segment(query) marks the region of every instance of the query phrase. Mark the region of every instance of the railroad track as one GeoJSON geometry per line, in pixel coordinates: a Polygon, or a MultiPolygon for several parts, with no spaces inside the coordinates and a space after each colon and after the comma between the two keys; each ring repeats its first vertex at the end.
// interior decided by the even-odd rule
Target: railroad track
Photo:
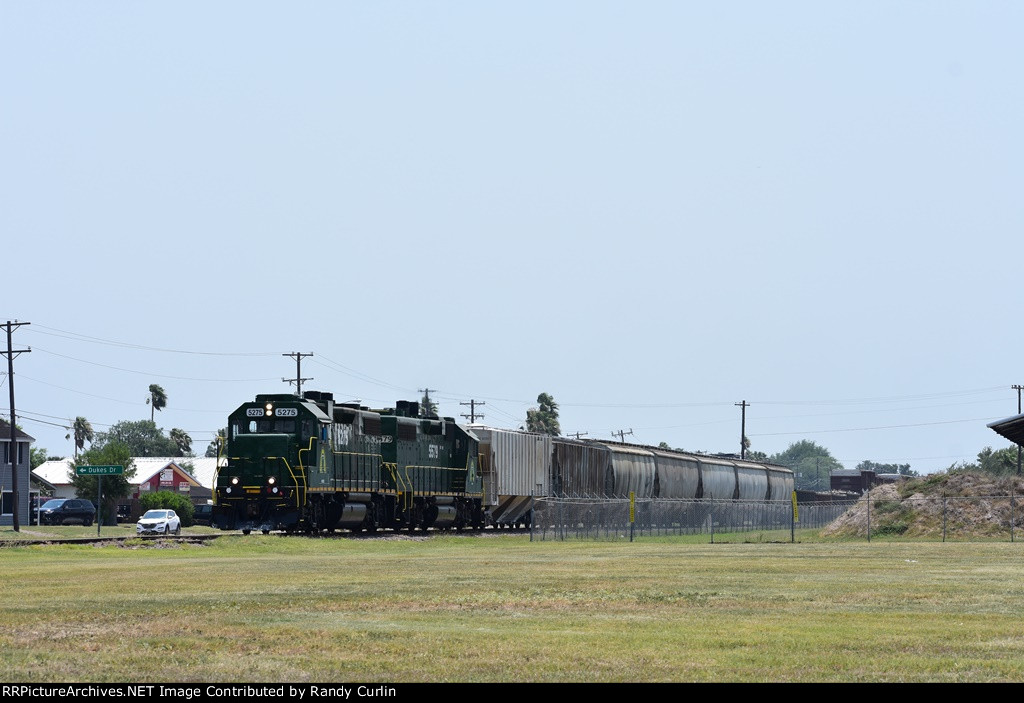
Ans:
{"type": "MultiPolygon", "coordinates": [[[[0,548],[41,545],[122,543],[132,540],[148,542],[197,543],[207,542],[224,537],[249,538],[240,531],[229,531],[217,533],[172,535],[123,535],[92,537],[41,537],[29,539],[18,539],[0,540],[0,548]]],[[[405,530],[381,530],[373,533],[340,531],[322,532],[312,534],[297,532],[289,534],[284,532],[270,532],[275,536],[300,536],[323,539],[354,539],[373,540],[422,539],[444,535],[479,536],[506,536],[529,533],[529,528],[516,527],[499,529],[489,528],[457,531],[433,530],[417,530],[412,532],[405,530]]]]}

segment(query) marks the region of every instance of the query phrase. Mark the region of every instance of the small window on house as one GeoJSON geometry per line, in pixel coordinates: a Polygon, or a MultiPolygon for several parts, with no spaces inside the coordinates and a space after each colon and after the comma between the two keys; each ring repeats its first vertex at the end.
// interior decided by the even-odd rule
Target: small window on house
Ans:
{"type": "Polygon", "coordinates": [[[0,514],[5,515],[13,515],[13,507],[14,505],[13,492],[5,491],[0,498],[0,514]]]}

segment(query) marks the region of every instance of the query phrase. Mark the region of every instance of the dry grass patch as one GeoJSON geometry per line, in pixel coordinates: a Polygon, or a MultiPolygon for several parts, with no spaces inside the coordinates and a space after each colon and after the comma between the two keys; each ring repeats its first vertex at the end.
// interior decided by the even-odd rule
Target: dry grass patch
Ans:
{"type": "Polygon", "coordinates": [[[0,663],[12,681],[617,681],[1024,681],[1021,601],[1024,596],[1024,567],[1016,544],[841,544],[531,543],[523,539],[329,540],[252,536],[172,549],[69,546],[16,547],[0,550],[4,628],[0,633],[0,663]]]}

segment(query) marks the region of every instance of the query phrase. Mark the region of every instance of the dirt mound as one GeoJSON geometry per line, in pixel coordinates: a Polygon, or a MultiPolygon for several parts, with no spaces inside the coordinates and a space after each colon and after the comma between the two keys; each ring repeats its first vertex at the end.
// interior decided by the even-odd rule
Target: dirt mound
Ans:
{"type": "Polygon", "coordinates": [[[937,537],[954,535],[962,537],[1008,534],[1011,529],[1020,529],[1024,524],[1024,507],[1021,494],[1024,490],[1024,479],[972,473],[948,473],[916,478],[897,483],[878,486],[860,498],[854,506],[823,530],[822,535],[841,537],[865,537],[869,527],[872,535],[902,535],[914,537],[937,537]]]}

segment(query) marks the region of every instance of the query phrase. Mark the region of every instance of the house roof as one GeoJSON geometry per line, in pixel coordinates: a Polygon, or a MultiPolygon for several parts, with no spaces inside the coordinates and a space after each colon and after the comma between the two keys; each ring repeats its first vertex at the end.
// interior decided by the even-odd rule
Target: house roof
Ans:
{"type": "Polygon", "coordinates": [[[42,479],[53,485],[65,485],[70,483],[69,464],[67,459],[61,459],[57,460],[49,460],[38,466],[33,472],[42,479]]]}
{"type": "Polygon", "coordinates": [[[53,484],[39,476],[35,471],[30,471],[30,480],[32,484],[43,485],[41,486],[48,490],[53,490],[56,488],[53,484]]]}
{"type": "MultiPolygon", "coordinates": [[[[137,474],[130,480],[132,484],[140,484],[151,479],[170,464],[174,464],[193,479],[197,485],[212,489],[218,459],[203,457],[134,457],[133,461],[137,474]],[[183,464],[192,464],[193,471],[189,472],[183,464]]],[[[65,485],[71,482],[69,459],[46,461],[34,470],[35,474],[52,484],[65,485]]]]}
{"type": "MultiPolygon", "coordinates": [[[[10,424],[7,420],[0,419],[0,441],[10,441],[10,424]]],[[[15,436],[16,440],[26,440],[31,442],[36,440],[19,428],[15,427],[15,436]]]]}
{"type": "Polygon", "coordinates": [[[147,481],[170,464],[175,464],[194,479],[197,485],[212,488],[217,465],[217,459],[206,457],[137,457],[133,459],[136,469],[136,475],[132,483],[141,483],[147,481]],[[191,473],[185,465],[191,463],[192,469],[191,473]]]}

